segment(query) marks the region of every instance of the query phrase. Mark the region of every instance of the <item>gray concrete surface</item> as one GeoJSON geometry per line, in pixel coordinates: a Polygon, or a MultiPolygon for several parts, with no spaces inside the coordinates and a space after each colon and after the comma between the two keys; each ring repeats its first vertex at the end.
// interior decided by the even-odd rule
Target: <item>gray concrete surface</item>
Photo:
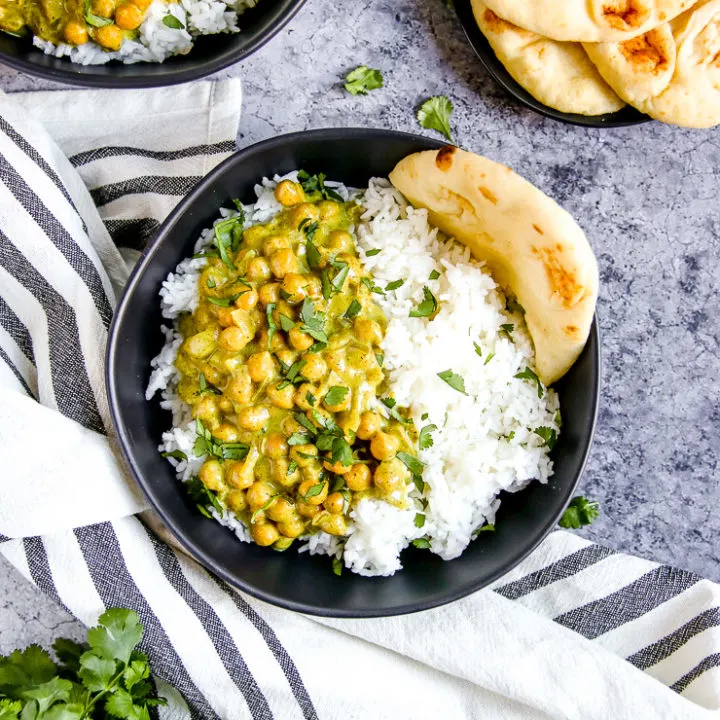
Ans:
{"type": "MultiPolygon", "coordinates": [[[[718,457],[720,453],[720,270],[720,130],[688,131],[655,123],[615,130],[592,130],[562,125],[519,107],[486,77],[454,17],[441,0],[368,0],[354,4],[309,0],[287,30],[247,62],[228,71],[245,79],[245,105],[239,141],[241,147],[280,133],[327,126],[370,126],[420,132],[413,114],[418,104],[432,94],[446,94],[454,101],[453,132],[459,145],[510,165],[564,205],[582,223],[598,256],[602,281],[599,309],[604,363],[602,401],[597,437],[580,490],[602,504],[602,516],[583,535],[620,550],[692,570],[720,581],[718,457]],[[382,69],[386,86],[366,97],[352,97],[342,90],[340,77],[361,63],[382,69]]],[[[56,632],[73,630],[65,617],[0,559],[0,652],[32,641],[47,643],[56,632]]],[[[10,91],[54,87],[0,68],[0,87],[10,91]]]]}

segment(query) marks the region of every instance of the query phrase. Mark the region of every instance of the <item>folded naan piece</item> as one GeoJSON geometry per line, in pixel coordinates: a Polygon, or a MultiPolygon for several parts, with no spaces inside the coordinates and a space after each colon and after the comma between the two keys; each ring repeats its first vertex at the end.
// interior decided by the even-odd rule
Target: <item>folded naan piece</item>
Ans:
{"type": "Polygon", "coordinates": [[[487,5],[499,16],[512,23],[546,37],[562,41],[603,42],[623,41],[644,33],[675,17],[694,4],[697,0],[485,0],[487,5]]]}
{"type": "Polygon", "coordinates": [[[720,123],[720,0],[704,0],[672,21],[629,41],[618,43],[586,44],[585,48],[590,58],[608,83],[621,98],[657,120],[686,127],[701,128],[711,127],[720,123]]]}
{"type": "Polygon", "coordinates": [[[475,257],[486,262],[496,281],[514,296],[525,310],[526,322],[535,346],[537,374],[548,386],[563,376],[582,352],[588,337],[596,304],[599,280],[596,260],[584,233],[570,215],[540,190],[505,166],[448,145],[440,150],[415,153],[400,161],[389,176],[392,183],[414,206],[427,208],[431,223],[467,246],[475,257]]]}
{"type": "Polygon", "coordinates": [[[480,0],[472,0],[473,12],[480,29],[488,40],[496,55],[515,80],[540,102],[562,112],[589,115],[598,115],[614,112],[622,108],[625,104],[604,80],[587,55],[580,43],[560,42],[543,37],[501,19],[480,0]]]}

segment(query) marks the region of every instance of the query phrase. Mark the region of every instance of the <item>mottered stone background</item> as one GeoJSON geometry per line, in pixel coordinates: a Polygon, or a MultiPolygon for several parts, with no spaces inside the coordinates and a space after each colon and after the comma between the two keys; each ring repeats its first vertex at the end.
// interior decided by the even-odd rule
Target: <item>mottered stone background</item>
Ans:
{"type": "MultiPolygon", "coordinates": [[[[422,132],[414,118],[415,107],[431,94],[448,94],[455,106],[451,125],[459,145],[510,165],[565,206],[583,225],[598,257],[601,274],[600,320],[604,364],[601,408],[594,447],[579,490],[602,504],[602,517],[581,534],[610,547],[692,570],[718,582],[720,578],[720,487],[718,469],[720,450],[720,130],[691,131],[650,123],[629,128],[602,130],[565,126],[521,108],[488,78],[471,51],[453,14],[441,0],[365,0],[355,3],[309,0],[288,28],[249,60],[220,74],[244,77],[245,100],[238,143],[242,147],[280,133],[326,126],[368,126],[422,132]],[[342,91],[340,77],[361,63],[383,70],[386,86],[366,97],[353,97],[342,91]]],[[[30,586],[0,558],[0,653],[35,640],[47,645],[56,634],[76,634],[81,628],[30,586]]],[[[0,67],[0,86],[7,91],[62,88],[0,67]]]]}

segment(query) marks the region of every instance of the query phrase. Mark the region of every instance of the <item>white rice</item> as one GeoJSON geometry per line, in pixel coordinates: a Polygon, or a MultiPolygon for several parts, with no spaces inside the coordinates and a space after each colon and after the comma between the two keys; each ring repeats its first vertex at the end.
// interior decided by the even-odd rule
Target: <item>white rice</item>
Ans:
{"type": "MultiPolygon", "coordinates": [[[[320,533],[306,537],[300,551],[342,557],[346,567],[361,575],[390,575],[401,568],[400,552],[417,538],[427,538],[431,551],[448,560],[461,555],[478,527],[494,523],[499,491],[517,492],[535,478],[544,484],[553,473],[548,448],[535,430],[543,425],[560,434],[557,394],[532,382],[514,377],[528,367],[534,370],[534,351],[521,313],[508,311],[504,296],[482,264],[471,258],[468,248],[443,237],[428,224],[426,211],[413,209],[386,180],[373,179],[359,199],[365,210],[356,232],[360,257],[380,288],[397,279],[406,281],[398,290],[374,296],[390,321],[382,347],[390,391],[400,406],[408,408],[417,429],[434,423],[433,445],[417,454],[425,466],[423,495],[414,487],[404,508],[376,499],[362,499],[350,513],[350,537],[343,539],[320,533]],[[423,288],[427,286],[438,300],[440,310],[433,319],[408,317],[423,299],[423,288]],[[449,386],[437,374],[449,370],[463,377],[466,395],[449,386]],[[416,516],[424,515],[424,524],[418,529],[416,516]],[[436,280],[428,279],[434,270],[441,274],[436,280]],[[368,256],[367,251],[377,249],[381,252],[368,256]],[[508,334],[502,326],[514,326],[508,334]]],[[[182,337],[172,328],[163,328],[167,343],[154,361],[146,398],[162,390],[162,406],[173,413],[173,429],[164,433],[160,451],[182,450],[189,461],[170,459],[181,482],[195,476],[205,457],[194,457],[195,429],[188,406],[179,399],[175,390],[179,377],[173,363],[182,337]]],[[[161,290],[162,315],[173,322],[181,312],[193,311],[198,305],[198,278],[206,260],[188,258],[169,275],[161,290]]],[[[281,208],[272,194],[278,177],[256,186],[257,202],[245,208],[247,226],[270,220],[281,208]]],[[[213,515],[244,541],[250,540],[247,528],[228,510],[213,515]]],[[[196,252],[210,242],[212,229],[205,230],[195,247],[196,252]]],[[[337,183],[327,183],[347,199],[356,195],[337,183]]],[[[222,218],[235,214],[223,209],[222,218]]]]}
{"type": "Polygon", "coordinates": [[[34,36],[33,44],[45,53],[57,57],[67,57],[73,62],[85,65],[104,64],[114,59],[127,64],[141,62],[161,62],[170,56],[187,54],[192,49],[195,37],[202,35],[239,32],[238,16],[247,9],[256,5],[258,0],[182,0],[176,3],[168,3],[163,0],[155,0],[150,6],[134,40],[125,39],[119,51],[109,52],[91,40],[78,46],[61,43],[57,45],[34,36]],[[169,13],[182,23],[182,29],[169,28],[163,21],[169,13]]]}

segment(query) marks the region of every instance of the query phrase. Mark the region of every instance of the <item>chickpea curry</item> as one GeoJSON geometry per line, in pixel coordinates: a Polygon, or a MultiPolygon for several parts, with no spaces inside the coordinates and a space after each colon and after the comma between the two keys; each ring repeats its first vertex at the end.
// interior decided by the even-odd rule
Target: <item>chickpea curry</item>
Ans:
{"type": "Polygon", "coordinates": [[[321,531],[340,537],[348,534],[348,514],[360,499],[375,496],[402,507],[411,481],[416,439],[412,423],[406,419],[392,398],[381,398],[385,387],[381,346],[387,320],[372,295],[380,291],[363,269],[350,231],[360,210],[323,185],[323,176],[300,175],[299,182],[284,180],[275,187],[275,197],[283,208],[271,222],[243,229],[242,213],[215,224],[214,244],[200,279],[198,309],[182,318],[179,325],[183,340],[176,358],[179,396],[192,407],[198,434],[195,454],[207,456],[195,482],[247,525],[256,544],[284,551],[296,538],[321,531]]]}
{"type": "MultiPolygon", "coordinates": [[[[0,30],[15,35],[23,35],[30,32],[40,38],[56,44],[65,43],[77,46],[92,40],[107,51],[118,51],[125,38],[135,38],[152,0],[0,0],[0,30]]],[[[166,20],[178,22],[174,17],[168,16],[166,20]]]]}

